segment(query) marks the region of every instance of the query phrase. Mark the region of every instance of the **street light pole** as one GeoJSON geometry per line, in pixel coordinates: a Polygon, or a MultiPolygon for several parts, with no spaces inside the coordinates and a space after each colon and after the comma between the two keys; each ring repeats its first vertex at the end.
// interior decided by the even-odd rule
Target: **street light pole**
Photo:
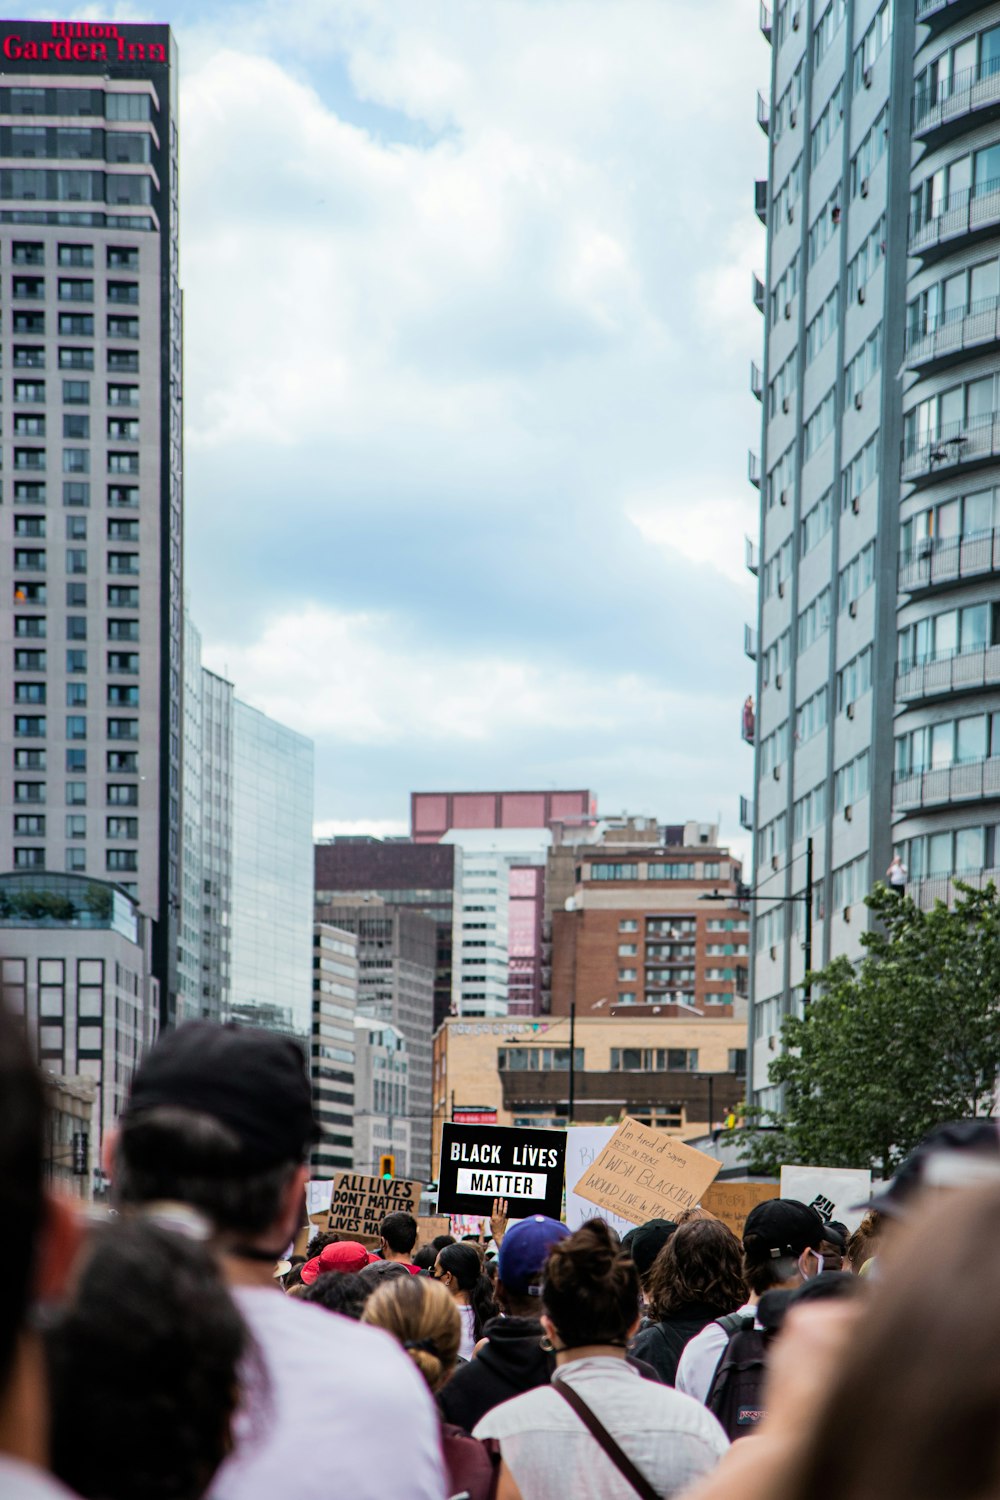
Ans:
{"type": "Polygon", "coordinates": [[[573,998],[570,1002],[570,1041],[568,1087],[568,1113],[567,1124],[572,1125],[575,1101],[575,1034],[576,1002],[573,998]]]}
{"type": "MultiPolygon", "coordinates": [[[[812,918],[813,902],[812,898],[813,878],[813,840],[811,836],[807,839],[806,858],[806,885],[804,939],[804,962],[806,975],[810,974],[812,969],[812,918]]],[[[804,1002],[807,1006],[811,1001],[811,983],[807,983],[804,990],[804,1002]]]]}

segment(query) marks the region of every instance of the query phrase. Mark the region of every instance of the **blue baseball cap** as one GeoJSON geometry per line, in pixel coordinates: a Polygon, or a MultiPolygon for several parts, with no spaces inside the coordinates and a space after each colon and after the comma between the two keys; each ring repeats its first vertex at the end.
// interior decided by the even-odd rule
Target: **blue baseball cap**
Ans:
{"type": "Polygon", "coordinates": [[[545,1216],[536,1215],[516,1223],[503,1235],[498,1254],[498,1278],[505,1288],[516,1293],[540,1294],[541,1273],[553,1245],[568,1236],[570,1232],[565,1224],[545,1216]]]}

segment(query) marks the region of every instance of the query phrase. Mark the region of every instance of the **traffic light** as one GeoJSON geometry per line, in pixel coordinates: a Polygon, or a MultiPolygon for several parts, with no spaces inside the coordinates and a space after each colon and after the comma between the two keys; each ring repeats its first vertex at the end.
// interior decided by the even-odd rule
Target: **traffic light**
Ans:
{"type": "Polygon", "coordinates": [[[380,1156],[379,1176],[384,1180],[392,1180],[395,1175],[395,1161],[394,1154],[390,1153],[385,1153],[380,1156]]]}

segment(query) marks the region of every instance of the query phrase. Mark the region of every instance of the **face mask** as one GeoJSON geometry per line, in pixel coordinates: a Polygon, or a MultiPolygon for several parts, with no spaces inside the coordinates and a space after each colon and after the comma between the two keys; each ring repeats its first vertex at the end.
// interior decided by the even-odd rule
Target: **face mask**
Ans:
{"type": "Polygon", "coordinates": [[[823,1255],[815,1251],[805,1250],[798,1260],[798,1268],[804,1282],[822,1274],[824,1267],[824,1260],[823,1255]],[[808,1274],[803,1263],[805,1258],[810,1255],[814,1256],[816,1263],[816,1268],[811,1275],[808,1274]]]}

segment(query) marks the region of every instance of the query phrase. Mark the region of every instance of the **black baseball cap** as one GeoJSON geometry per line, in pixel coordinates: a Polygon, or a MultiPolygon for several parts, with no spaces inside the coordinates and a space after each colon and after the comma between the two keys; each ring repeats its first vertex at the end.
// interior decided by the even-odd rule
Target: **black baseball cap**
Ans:
{"type": "Polygon", "coordinates": [[[650,1220],[626,1234],[622,1241],[622,1247],[632,1258],[640,1277],[646,1277],[660,1251],[677,1229],[676,1223],[659,1218],[650,1220]]]}
{"type": "Polygon", "coordinates": [[[789,1199],[770,1199],[756,1205],[746,1217],[743,1234],[743,1247],[748,1262],[758,1264],[784,1257],[798,1257],[807,1249],[818,1249],[825,1236],[824,1221],[815,1209],[797,1200],[789,1199]]]}
{"type": "Polygon", "coordinates": [[[149,1110],[161,1107],[181,1108],[208,1115],[230,1128],[238,1136],[247,1167],[261,1169],[285,1162],[302,1162],[319,1137],[303,1052],[293,1039],[257,1029],[194,1019],[162,1035],[137,1069],[123,1118],[130,1123],[149,1110]]]}

